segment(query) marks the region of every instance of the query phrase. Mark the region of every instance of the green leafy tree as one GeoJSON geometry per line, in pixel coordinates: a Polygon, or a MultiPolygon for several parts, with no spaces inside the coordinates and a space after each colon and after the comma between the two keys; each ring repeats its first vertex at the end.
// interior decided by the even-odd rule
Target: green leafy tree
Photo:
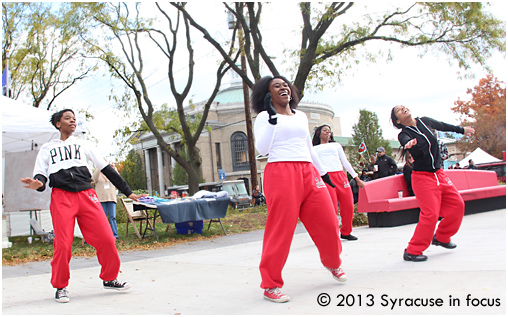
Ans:
{"type": "Polygon", "coordinates": [[[57,98],[75,84],[88,76],[96,68],[96,64],[90,63],[84,57],[85,53],[80,36],[82,30],[80,20],[74,19],[73,11],[69,10],[69,5],[65,3],[41,2],[2,2],[2,69],[6,67],[8,60],[11,79],[11,96],[15,99],[25,96],[31,100],[34,107],[43,107],[49,110],[54,104],[57,98]]]}
{"type": "Polygon", "coordinates": [[[188,178],[187,171],[186,173],[185,169],[178,164],[176,164],[172,171],[171,186],[184,185],[186,185],[188,178]]]}
{"type": "Polygon", "coordinates": [[[118,169],[120,174],[124,179],[132,190],[146,189],[147,182],[146,181],[146,177],[143,166],[142,158],[140,154],[133,150],[131,150],[128,154],[126,158],[120,165],[118,169]]]}
{"type": "Polygon", "coordinates": [[[392,156],[393,152],[390,145],[389,141],[383,139],[383,134],[377,115],[373,112],[364,109],[360,109],[358,123],[354,124],[352,138],[349,143],[349,145],[346,149],[350,162],[356,171],[361,171],[363,167],[360,163],[361,162],[366,166],[369,162],[369,155],[375,155],[378,147],[384,147],[388,156],[392,156]],[[359,147],[362,142],[366,144],[367,151],[362,155],[361,160],[358,151],[359,147]]]}
{"type": "MultiPolygon", "coordinates": [[[[467,72],[473,64],[485,65],[485,61],[491,56],[493,51],[505,52],[505,23],[493,17],[486,9],[487,4],[482,2],[432,2],[402,3],[398,8],[389,3],[380,3],[379,13],[369,13],[361,3],[345,2],[319,3],[311,2],[299,2],[301,25],[301,40],[298,48],[286,48],[285,56],[293,56],[295,65],[289,69],[294,78],[294,83],[302,95],[307,86],[314,89],[321,89],[326,86],[332,86],[344,79],[346,73],[363,60],[372,61],[382,58],[393,59],[390,53],[391,43],[400,47],[421,47],[421,55],[433,51],[442,52],[461,69],[467,72]],[[371,47],[373,43],[384,44],[379,48],[371,47]]],[[[235,28],[241,28],[245,35],[245,50],[249,66],[253,79],[249,79],[249,72],[241,69],[228,55],[221,45],[192,15],[183,4],[172,2],[220,53],[233,69],[251,86],[260,76],[263,62],[273,75],[281,74],[271,57],[278,55],[272,52],[280,47],[264,45],[261,25],[263,2],[236,2],[232,5],[224,3],[227,11],[234,15],[238,22],[235,28]]],[[[266,27],[268,33],[274,30],[266,27]]]]}

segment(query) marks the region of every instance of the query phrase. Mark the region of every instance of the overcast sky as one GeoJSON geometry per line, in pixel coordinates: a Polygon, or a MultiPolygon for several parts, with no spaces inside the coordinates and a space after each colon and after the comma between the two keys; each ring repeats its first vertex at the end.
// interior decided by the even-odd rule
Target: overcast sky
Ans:
{"type": "MultiPolygon", "coordinates": [[[[475,68],[476,79],[460,80],[457,74],[458,66],[450,66],[446,56],[430,53],[422,58],[417,57],[418,49],[398,49],[392,45],[393,61],[387,62],[382,58],[373,63],[365,62],[348,72],[341,85],[318,93],[306,93],[305,101],[317,101],[331,106],[342,123],[342,136],[351,136],[353,125],[358,122],[359,109],[365,109],[377,113],[385,139],[396,139],[398,132],[389,122],[390,111],[393,106],[401,104],[410,108],[415,116],[429,116],[439,120],[454,124],[459,124],[459,117],[450,110],[455,100],[469,100],[471,96],[466,93],[468,88],[472,88],[487,74],[479,67],[475,68]]],[[[95,119],[87,124],[92,133],[99,141],[99,148],[104,156],[109,156],[114,148],[113,132],[122,125],[123,118],[120,111],[114,110],[113,102],[108,101],[112,83],[107,77],[96,77],[85,80],[61,98],[73,109],[88,108],[95,114],[95,119]]],[[[277,66],[284,60],[282,50],[286,46],[299,47],[299,36],[295,30],[295,26],[301,19],[294,1],[290,5],[272,4],[264,6],[267,17],[263,20],[264,40],[268,42],[269,52],[277,66]]],[[[191,95],[194,102],[204,100],[209,95],[218,57],[213,48],[207,44],[199,45],[199,36],[195,35],[196,43],[195,49],[196,67],[195,83],[191,95]]],[[[166,61],[155,58],[151,60],[157,62],[147,66],[146,75],[154,102],[159,105],[165,102],[172,104],[172,98],[166,77],[166,61]]],[[[196,15],[196,20],[211,29],[215,29],[214,36],[225,40],[228,35],[224,13],[220,4],[204,8],[201,1],[201,14],[196,15]]],[[[498,53],[487,63],[493,70],[493,75],[506,83],[506,60],[498,53]]],[[[508,9],[505,1],[494,1],[496,16],[505,22],[508,9]]],[[[117,82],[115,90],[123,92],[123,87],[117,82]]],[[[360,2],[358,12],[364,6],[366,2],[360,2]]],[[[183,67],[179,74],[185,76],[183,67]]]]}

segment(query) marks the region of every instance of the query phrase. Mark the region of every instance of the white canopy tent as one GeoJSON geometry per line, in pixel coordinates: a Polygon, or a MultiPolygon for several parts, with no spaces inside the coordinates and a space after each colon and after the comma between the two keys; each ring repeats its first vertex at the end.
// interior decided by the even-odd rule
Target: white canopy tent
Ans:
{"type": "MultiPolygon", "coordinates": [[[[27,105],[19,101],[2,96],[1,98],[2,118],[2,152],[15,152],[32,150],[36,150],[43,144],[53,139],[58,138],[60,134],[56,128],[50,123],[50,119],[52,112],[27,105]]],[[[86,132],[84,125],[85,119],[83,115],[76,114],[77,122],[76,136],[86,132]]]]}
{"type": "MultiPolygon", "coordinates": [[[[38,151],[43,144],[60,136],[59,132],[50,122],[50,118],[53,112],[33,107],[16,100],[1,96],[2,117],[1,121],[2,133],[2,194],[5,201],[3,212],[7,217],[7,223],[4,222],[3,234],[7,230],[10,236],[29,234],[29,218],[34,210],[39,210],[39,220],[43,229],[49,232],[52,228],[51,219],[49,213],[49,204],[50,188],[41,193],[23,188],[20,178],[31,176],[38,151]],[[30,214],[20,211],[31,211],[30,214]]],[[[77,125],[75,135],[79,136],[85,134],[85,116],[76,113],[77,125]]],[[[79,228],[75,232],[80,235],[79,228]]]]}
{"type": "Polygon", "coordinates": [[[460,167],[465,167],[469,165],[469,160],[472,159],[474,163],[474,164],[489,163],[496,162],[500,162],[501,160],[487,153],[480,148],[478,147],[472,152],[459,162],[460,167]]]}

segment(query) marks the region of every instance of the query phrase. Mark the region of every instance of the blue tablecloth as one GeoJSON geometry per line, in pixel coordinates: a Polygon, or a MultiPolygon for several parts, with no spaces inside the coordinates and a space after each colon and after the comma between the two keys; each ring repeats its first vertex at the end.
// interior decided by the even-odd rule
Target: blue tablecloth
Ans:
{"type": "Polygon", "coordinates": [[[165,223],[177,223],[195,221],[221,218],[225,217],[230,200],[227,196],[223,198],[207,199],[199,199],[169,204],[155,202],[145,203],[135,203],[133,207],[137,210],[144,208],[156,208],[164,224],[165,223]]]}

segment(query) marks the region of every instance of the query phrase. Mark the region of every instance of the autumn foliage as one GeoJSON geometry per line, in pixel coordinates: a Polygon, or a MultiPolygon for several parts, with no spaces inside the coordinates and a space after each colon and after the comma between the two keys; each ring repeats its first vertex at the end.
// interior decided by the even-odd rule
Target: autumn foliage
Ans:
{"type": "Polygon", "coordinates": [[[451,109],[461,115],[461,126],[471,126],[476,130],[475,134],[469,137],[464,137],[459,144],[460,149],[464,151],[472,151],[478,147],[490,154],[498,158],[502,159],[502,151],[504,151],[506,146],[506,87],[504,82],[500,82],[491,73],[487,77],[480,80],[478,85],[472,89],[468,88],[467,93],[471,95],[471,101],[464,101],[458,100],[453,104],[457,105],[451,109]]]}

